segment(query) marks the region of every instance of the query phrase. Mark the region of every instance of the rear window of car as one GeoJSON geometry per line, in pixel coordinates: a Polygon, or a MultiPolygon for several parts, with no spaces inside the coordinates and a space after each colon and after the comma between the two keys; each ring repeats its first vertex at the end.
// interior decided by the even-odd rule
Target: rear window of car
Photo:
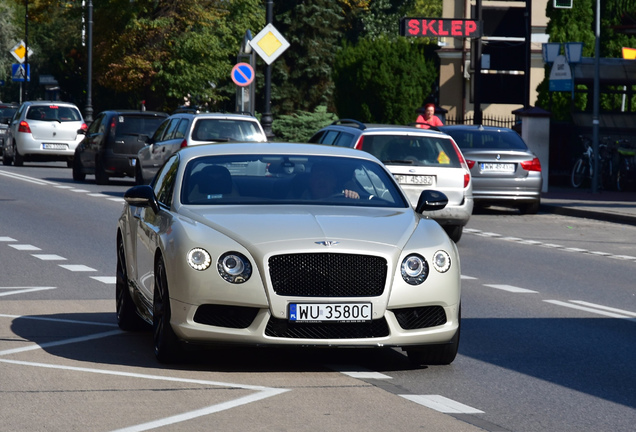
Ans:
{"type": "Polygon", "coordinates": [[[195,124],[192,133],[192,139],[196,141],[240,141],[257,142],[266,141],[260,130],[257,123],[253,121],[222,119],[198,119],[195,124]]]}
{"type": "Polygon", "coordinates": [[[0,108],[0,119],[9,119],[13,117],[13,116],[17,110],[16,108],[0,108]]]}
{"type": "Polygon", "coordinates": [[[376,135],[365,135],[362,144],[362,150],[369,152],[386,164],[424,166],[437,166],[457,168],[461,167],[461,163],[452,141],[448,138],[440,137],[416,136],[376,135]]]}
{"type": "Polygon", "coordinates": [[[63,122],[82,121],[81,114],[77,108],[64,106],[52,105],[39,105],[37,106],[31,106],[26,115],[26,120],[56,121],[63,122]]]}
{"type": "Polygon", "coordinates": [[[111,133],[117,138],[126,136],[143,134],[151,137],[155,131],[164,119],[161,117],[150,117],[123,115],[114,116],[113,118],[111,126],[111,133]]]}
{"type": "Polygon", "coordinates": [[[516,132],[507,130],[500,131],[492,130],[493,131],[485,130],[444,130],[444,132],[452,136],[460,149],[471,149],[524,150],[528,149],[526,144],[516,132]]]}

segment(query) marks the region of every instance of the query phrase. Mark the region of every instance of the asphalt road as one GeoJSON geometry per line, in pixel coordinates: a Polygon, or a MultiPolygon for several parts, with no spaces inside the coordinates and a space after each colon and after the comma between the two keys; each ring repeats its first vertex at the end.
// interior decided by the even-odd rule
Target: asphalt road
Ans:
{"type": "Polygon", "coordinates": [[[413,369],[402,352],[390,349],[367,350],[259,349],[254,348],[212,349],[192,353],[184,364],[167,367],[155,361],[149,332],[123,333],[117,328],[114,315],[115,227],[124,191],[134,183],[125,179],[106,186],[72,182],[70,169],[61,164],[26,164],[24,168],[0,167],[0,397],[0,431],[226,430],[365,431],[373,430],[520,431],[631,431],[636,420],[636,390],[634,333],[636,329],[636,259],[636,227],[549,214],[520,216],[503,208],[474,214],[459,245],[463,277],[462,334],[458,358],[452,365],[413,369]]]}

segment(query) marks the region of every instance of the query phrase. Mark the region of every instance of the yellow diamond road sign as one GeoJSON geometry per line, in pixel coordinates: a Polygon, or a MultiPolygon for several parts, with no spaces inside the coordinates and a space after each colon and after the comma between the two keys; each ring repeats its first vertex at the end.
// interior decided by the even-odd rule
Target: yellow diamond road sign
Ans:
{"type": "MultiPolygon", "coordinates": [[[[16,59],[19,63],[24,63],[26,56],[27,52],[27,48],[24,42],[25,41],[21,41],[13,47],[10,51],[11,53],[16,59]]],[[[28,50],[28,54],[30,57],[33,53],[33,52],[29,47],[28,50]]]]}
{"type": "Polygon", "coordinates": [[[249,43],[250,45],[268,65],[272,63],[279,56],[290,46],[289,42],[280,34],[272,24],[269,24],[258,33],[249,43]]]}

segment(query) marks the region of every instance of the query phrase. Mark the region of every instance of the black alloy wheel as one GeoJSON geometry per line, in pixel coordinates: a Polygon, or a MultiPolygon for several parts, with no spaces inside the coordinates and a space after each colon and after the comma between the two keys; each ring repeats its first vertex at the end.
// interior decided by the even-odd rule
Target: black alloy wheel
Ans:
{"type": "Polygon", "coordinates": [[[155,357],[162,363],[171,363],[177,361],[180,349],[180,343],[170,324],[171,313],[169,293],[165,265],[163,258],[159,257],[155,266],[155,284],[153,300],[153,334],[155,357]]]}
{"type": "Polygon", "coordinates": [[[144,329],[147,325],[143,319],[137,314],[136,307],[131,296],[128,285],[128,280],[124,245],[120,234],[118,235],[117,242],[117,256],[116,279],[116,311],[117,321],[120,328],[125,331],[134,331],[144,329]]]}

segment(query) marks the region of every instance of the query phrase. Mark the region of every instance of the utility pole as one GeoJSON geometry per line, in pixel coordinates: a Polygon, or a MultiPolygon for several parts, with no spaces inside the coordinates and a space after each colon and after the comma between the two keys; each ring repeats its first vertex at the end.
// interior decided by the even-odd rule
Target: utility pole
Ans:
{"type": "Polygon", "coordinates": [[[30,75],[29,77],[28,47],[28,0],[25,0],[25,55],[24,68],[25,74],[24,85],[22,89],[23,91],[22,97],[24,101],[28,101],[28,86],[30,75]]]}
{"type": "Polygon", "coordinates": [[[93,10],[93,5],[92,0],[88,0],[88,7],[87,46],[88,44],[87,51],[87,94],[85,114],[85,121],[89,126],[93,119],[92,94],[92,56],[93,10]]]}
{"type": "MultiPolygon", "coordinates": [[[[482,51],[482,38],[481,35],[475,39],[475,51],[473,85],[473,101],[474,109],[473,124],[480,125],[483,123],[483,114],[481,108],[481,73],[482,69],[481,65],[482,51]]],[[[475,20],[478,22],[482,22],[482,0],[476,0],[475,10],[476,14],[475,20]]]]}

